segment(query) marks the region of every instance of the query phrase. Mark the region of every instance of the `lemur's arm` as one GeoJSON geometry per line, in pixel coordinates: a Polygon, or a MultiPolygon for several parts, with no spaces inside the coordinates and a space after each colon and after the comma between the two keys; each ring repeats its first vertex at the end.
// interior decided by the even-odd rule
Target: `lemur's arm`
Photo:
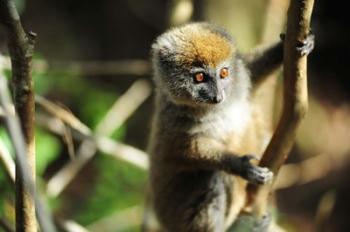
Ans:
{"type": "MultiPolygon", "coordinates": [[[[273,45],[265,49],[260,49],[256,50],[253,54],[247,56],[246,61],[247,67],[250,72],[252,82],[254,87],[260,84],[264,79],[266,77],[278,68],[282,64],[283,58],[284,34],[281,35],[281,40],[273,45]]],[[[296,46],[296,50],[301,56],[308,55],[313,50],[314,46],[314,41],[315,37],[313,34],[309,34],[306,39],[296,46]]]]}
{"type": "Polygon", "coordinates": [[[254,159],[257,159],[252,155],[239,155],[223,151],[221,145],[216,141],[209,138],[198,138],[191,141],[191,145],[176,149],[179,153],[176,155],[175,160],[171,161],[172,163],[176,163],[176,166],[185,169],[198,169],[219,170],[224,171],[230,174],[239,176],[254,184],[263,184],[271,180],[274,174],[267,168],[260,167],[250,162],[254,159]]]}
{"type": "Polygon", "coordinates": [[[264,79],[266,77],[278,68],[281,64],[283,60],[283,41],[279,41],[279,42],[274,44],[266,49],[259,49],[252,54],[246,57],[247,67],[250,72],[253,86],[259,85],[264,79]]]}

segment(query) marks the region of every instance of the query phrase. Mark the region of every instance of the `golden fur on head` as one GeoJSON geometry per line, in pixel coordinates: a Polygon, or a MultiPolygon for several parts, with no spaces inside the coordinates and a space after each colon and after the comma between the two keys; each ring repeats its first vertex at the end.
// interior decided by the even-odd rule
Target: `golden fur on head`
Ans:
{"type": "Polygon", "coordinates": [[[189,24],[182,27],[171,30],[161,39],[157,41],[159,48],[163,52],[174,55],[173,59],[177,62],[182,64],[191,66],[195,64],[201,64],[214,67],[233,56],[234,50],[235,50],[231,38],[223,31],[214,30],[209,24],[203,23],[192,23],[194,24],[189,24]]]}
{"type": "Polygon", "coordinates": [[[192,64],[198,62],[205,64],[209,66],[214,67],[231,56],[233,52],[233,48],[231,43],[227,39],[216,33],[214,33],[205,28],[198,28],[199,30],[192,31],[192,33],[187,33],[189,38],[187,38],[188,42],[184,48],[184,56],[182,61],[183,63],[192,64]]]}

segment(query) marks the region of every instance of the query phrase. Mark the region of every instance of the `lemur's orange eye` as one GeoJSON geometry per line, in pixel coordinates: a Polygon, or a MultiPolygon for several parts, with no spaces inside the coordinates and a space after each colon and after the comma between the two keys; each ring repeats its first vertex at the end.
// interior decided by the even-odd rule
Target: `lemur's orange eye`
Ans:
{"type": "Polygon", "coordinates": [[[229,76],[229,72],[228,68],[222,68],[220,71],[220,77],[223,79],[229,76]]]}
{"type": "Polygon", "coordinates": [[[196,82],[203,82],[204,80],[204,73],[200,72],[198,73],[196,73],[194,77],[196,82]]]}

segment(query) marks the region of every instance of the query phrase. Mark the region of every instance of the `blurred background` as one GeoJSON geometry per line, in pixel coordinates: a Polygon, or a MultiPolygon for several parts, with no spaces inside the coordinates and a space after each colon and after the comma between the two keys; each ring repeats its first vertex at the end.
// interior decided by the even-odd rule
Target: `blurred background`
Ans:
{"type": "MultiPolygon", "coordinates": [[[[210,21],[224,27],[235,36],[238,46],[242,52],[248,52],[258,45],[278,41],[280,33],[285,31],[286,10],[290,1],[284,0],[168,0],[110,0],[88,1],[52,0],[16,0],[25,28],[37,33],[33,71],[36,95],[36,125],[37,183],[42,193],[46,196],[54,216],[62,231],[100,231],[105,232],[128,231],[139,231],[142,216],[147,185],[147,157],[145,153],[153,108],[150,57],[150,46],[156,37],[170,27],[190,21],[210,21]]],[[[332,1],[320,0],[315,2],[312,24],[313,32],[316,36],[316,48],[309,57],[309,112],[298,132],[297,140],[290,157],[278,176],[273,211],[280,225],[288,231],[350,231],[350,179],[350,80],[349,76],[350,38],[346,1],[338,1],[335,5],[332,1]]],[[[14,226],[14,188],[2,164],[0,168],[0,220],[14,226]]],[[[271,78],[256,96],[280,106],[281,82],[271,78]]],[[[4,29],[0,27],[0,68],[9,76],[9,63],[4,29]]],[[[13,151],[0,114],[0,152],[12,157],[13,151]]],[[[276,122],[277,114],[272,114],[268,104],[260,104],[267,112],[267,121],[276,122]]]]}

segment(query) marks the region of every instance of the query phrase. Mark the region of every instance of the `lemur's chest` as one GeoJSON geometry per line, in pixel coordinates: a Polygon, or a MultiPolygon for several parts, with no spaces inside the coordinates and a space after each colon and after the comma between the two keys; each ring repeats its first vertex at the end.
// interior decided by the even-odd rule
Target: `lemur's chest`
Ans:
{"type": "Polygon", "coordinates": [[[217,111],[210,112],[210,114],[203,116],[199,122],[193,125],[193,126],[189,131],[190,134],[200,134],[200,135],[216,139],[224,142],[228,142],[232,139],[239,140],[244,133],[246,129],[251,118],[251,111],[250,106],[248,102],[242,101],[244,102],[235,103],[222,108],[217,111]]]}

